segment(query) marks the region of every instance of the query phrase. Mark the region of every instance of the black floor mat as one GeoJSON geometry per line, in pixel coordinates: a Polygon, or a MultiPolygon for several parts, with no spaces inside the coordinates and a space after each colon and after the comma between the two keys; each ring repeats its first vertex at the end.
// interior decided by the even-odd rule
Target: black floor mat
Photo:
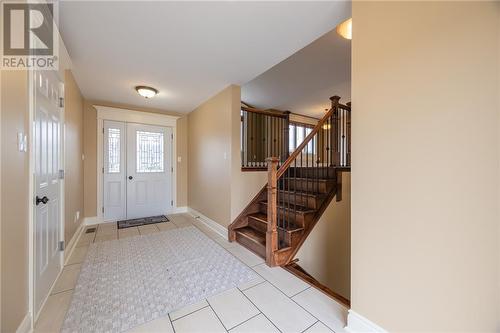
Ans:
{"type": "Polygon", "coordinates": [[[151,224],[167,222],[169,222],[169,219],[164,215],[159,215],[161,216],[156,216],[141,218],[133,219],[118,221],[117,223],[118,229],[122,229],[132,227],[151,224]]]}

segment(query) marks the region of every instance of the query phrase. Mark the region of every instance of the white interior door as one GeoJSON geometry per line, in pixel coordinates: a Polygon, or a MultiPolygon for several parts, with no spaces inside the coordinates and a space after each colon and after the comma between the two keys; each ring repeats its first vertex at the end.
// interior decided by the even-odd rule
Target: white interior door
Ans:
{"type": "Polygon", "coordinates": [[[34,132],[35,171],[34,188],[36,197],[34,201],[35,206],[34,219],[34,261],[35,265],[34,280],[35,314],[39,311],[44,300],[47,296],[61,269],[61,257],[62,253],[59,249],[59,242],[62,238],[61,227],[61,189],[59,175],[59,171],[62,166],[61,142],[61,124],[62,110],[59,99],[63,94],[63,84],[58,78],[55,72],[47,71],[39,71],[34,74],[35,87],[34,98],[35,117],[34,132]]]}
{"type": "Polygon", "coordinates": [[[171,209],[172,205],[171,197],[172,167],[171,155],[172,139],[172,128],[147,125],[127,123],[127,219],[167,214],[171,209]]]}
{"type": "Polygon", "coordinates": [[[103,171],[103,196],[104,220],[118,220],[126,218],[126,183],[125,179],[126,175],[126,128],[125,123],[113,121],[104,121],[104,125],[103,142],[104,146],[103,171]]]}

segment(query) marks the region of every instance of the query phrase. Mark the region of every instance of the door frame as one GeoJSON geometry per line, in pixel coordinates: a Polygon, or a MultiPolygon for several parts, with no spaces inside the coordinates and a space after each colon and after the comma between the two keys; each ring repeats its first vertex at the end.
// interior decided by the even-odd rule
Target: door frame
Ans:
{"type": "MultiPolygon", "coordinates": [[[[36,71],[32,69],[27,70],[28,80],[28,110],[28,127],[27,131],[28,141],[28,149],[29,189],[28,191],[29,195],[27,204],[29,213],[28,218],[28,228],[29,262],[28,266],[29,276],[28,280],[29,284],[29,302],[28,307],[31,326],[33,328],[35,323],[63,269],[64,265],[64,251],[60,251],[60,270],[56,279],[41,305],[38,313],[35,313],[35,255],[35,210],[34,199],[36,195],[35,184],[35,161],[36,151],[34,133],[34,126],[36,117],[35,113],[36,79],[36,71]]],[[[60,216],[59,237],[59,241],[65,241],[65,178],[59,180],[60,192],[60,208],[59,212],[60,216]]],[[[65,170],[65,102],[60,110],[60,157],[61,161],[60,169],[65,170]]],[[[64,73],[60,70],[54,72],[61,83],[62,93],[64,99],[65,84],[64,73]]]]}
{"type": "Polygon", "coordinates": [[[172,128],[173,139],[172,142],[172,164],[173,170],[171,174],[171,189],[174,213],[178,209],[177,204],[177,158],[176,160],[177,153],[176,149],[177,135],[176,130],[177,120],[181,117],[163,114],[105,106],[97,105],[92,105],[97,111],[97,156],[96,160],[97,188],[97,220],[93,223],[113,222],[113,220],[108,221],[104,221],[102,209],[103,207],[103,173],[102,171],[104,166],[103,161],[103,156],[104,152],[103,145],[104,140],[103,136],[104,120],[117,121],[125,123],[135,123],[149,125],[168,127],[172,128]]]}

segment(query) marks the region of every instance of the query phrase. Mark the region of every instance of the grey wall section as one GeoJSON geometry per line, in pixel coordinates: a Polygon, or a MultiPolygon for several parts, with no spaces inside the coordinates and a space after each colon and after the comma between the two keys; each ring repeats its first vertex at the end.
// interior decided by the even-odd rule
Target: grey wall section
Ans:
{"type": "Polygon", "coordinates": [[[1,331],[6,333],[15,332],[28,312],[28,301],[29,295],[28,280],[29,262],[28,247],[29,209],[28,205],[29,199],[29,154],[25,152],[18,152],[17,137],[18,132],[28,133],[28,116],[29,112],[28,95],[28,75],[26,71],[7,71],[1,70],[1,77],[1,230],[1,331]]]}
{"type": "Polygon", "coordinates": [[[448,331],[491,332],[498,331],[499,309],[499,150],[499,2],[362,2],[354,1],[353,5],[352,76],[352,269],[352,310],[392,332],[415,331],[448,331]]]}

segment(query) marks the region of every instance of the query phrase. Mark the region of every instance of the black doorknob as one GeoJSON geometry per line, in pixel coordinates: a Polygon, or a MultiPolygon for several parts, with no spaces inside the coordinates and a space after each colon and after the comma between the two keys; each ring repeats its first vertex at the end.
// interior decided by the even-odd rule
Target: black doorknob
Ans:
{"type": "Polygon", "coordinates": [[[132,176],[128,176],[128,179],[131,180],[134,178],[132,176]]]}
{"type": "Polygon", "coordinates": [[[50,200],[45,196],[42,198],[41,198],[37,196],[36,197],[36,205],[39,205],[41,203],[45,204],[50,200]]]}

